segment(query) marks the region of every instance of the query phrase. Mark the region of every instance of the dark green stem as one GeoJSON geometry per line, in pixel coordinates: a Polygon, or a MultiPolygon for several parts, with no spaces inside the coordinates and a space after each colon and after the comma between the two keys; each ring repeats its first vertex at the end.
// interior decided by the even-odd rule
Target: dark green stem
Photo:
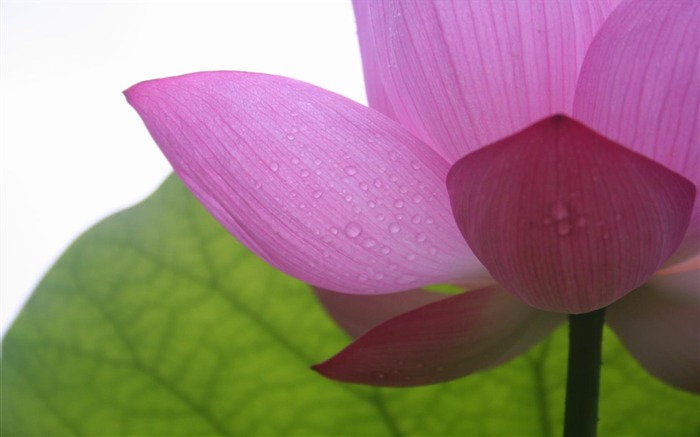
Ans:
{"type": "Polygon", "coordinates": [[[564,432],[564,437],[595,437],[597,433],[599,387],[600,373],[602,337],[605,308],[588,313],[569,316],[569,350],[564,432]]]}

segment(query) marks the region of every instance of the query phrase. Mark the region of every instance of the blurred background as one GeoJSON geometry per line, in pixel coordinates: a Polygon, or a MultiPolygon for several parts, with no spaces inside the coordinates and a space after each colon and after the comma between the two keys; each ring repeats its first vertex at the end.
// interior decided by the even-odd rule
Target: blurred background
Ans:
{"type": "Polygon", "coordinates": [[[4,1],[1,7],[0,142],[0,335],[6,330],[42,276],[74,239],[99,220],[139,201],[155,190],[171,170],[139,119],[120,92],[142,80],[206,70],[241,70],[283,75],[310,82],[365,104],[363,81],[350,0],[204,1],[4,1]]]}

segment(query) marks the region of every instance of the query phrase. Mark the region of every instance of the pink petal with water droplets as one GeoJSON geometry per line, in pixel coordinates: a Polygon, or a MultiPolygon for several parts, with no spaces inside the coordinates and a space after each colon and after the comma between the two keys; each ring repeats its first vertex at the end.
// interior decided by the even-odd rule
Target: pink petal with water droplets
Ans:
{"type": "MultiPolygon", "coordinates": [[[[610,16],[592,43],[583,65],[575,97],[574,116],[607,137],[658,162],[694,182],[697,187],[700,181],[700,2],[693,0],[635,0],[623,2],[610,16]]],[[[688,232],[672,261],[687,259],[700,251],[700,201],[696,201],[688,232]]]]}
{"type": "Polygon", "coordinates": [[[384,322],[367,332],[334,357],[313,368],[330,379],[348,382],[381,386],[413,386],[437,383],[454,379],[500,364],[527,350],[541,340],[566,319],[560,314],[543,312],[524,305],[519,301],[497,287],[493,286],[463,293],[428,304],[384,322]]]}
{"type": "Polygon", "coordinates": [[[453,166],[448,178],[448,186],[457,223],[475,253],[499,283],[531,305],[545,310],[569,313],[584,313],[609,305],[649,279],[677,248],[687,228],[695,194],[695,186],[678,174],[601,136],[579,123],[564,116],[557,116],[542,121],[517,134],[470,154],[453,166]]]}
{"type": "Polygon", "coordinates": [[[552,114],[571,111],[578,72],[590,41],[613,7],[608,1],[496,1],[355,0],[354,4],[370,105],[393,117],[453,162],[467,153],[522,129],[537,120],[552,114]]]}
{"type": "Polygon", "coordinates": [[[357,295],[341,293],[314,287],[314,292],[328,313],[341,328],[352,337],[357,337],[383,322],[399,315],[417,308],[449,297],[449,295],[421,290],[419,289],[381,295],[357,295]]]}
{"type": "Polygon", "coordinates": [[[288,78],[236,72],[209,72],[144,82],[129,89],[126,94],[179,176],[214,216],[245,245],[275,267],[302,280],[321,287],[353,293],[384,293],[409,289],[425,284],[454,281],[483,271],[459,233],[452,216],[444,182],[449,165],[433,151],[384,115],[330,92],[288,78]]]}
{"type": "Polygon", "coordinates": [[[673,386],[700,394],[700,272],[697,261],[694,269],[661,276],[656,276],[646,285],[630,294],[609,308],[607,314],[607,321],[625,346],[636,359],[653,375],[673,386]]]}

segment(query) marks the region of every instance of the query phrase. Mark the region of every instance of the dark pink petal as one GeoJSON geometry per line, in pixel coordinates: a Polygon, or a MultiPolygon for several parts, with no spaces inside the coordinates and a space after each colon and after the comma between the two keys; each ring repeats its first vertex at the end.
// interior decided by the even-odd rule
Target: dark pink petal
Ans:
{"type": "Polygon", "coordinates": [[[601,136],[579,123],[564,116],[556,116],[540,122],[517,134],[472,153],[454,165],[448,177],[448,186],[457,223],[470,246],[498,282],[532,306],[546,310],[573,313],[588,312],[608,305],[648,280],[676,249],[687,228],[695,194],[695,186],[678,174],[601,136]]]}
{"type": "MultiPolygon", "coordinates": [[[[583,65],[575,97],[574,116],[605,136],[658,162],[694,182],[696,187],[700,182],[700,3],[696,0],[635,0],[623,2],[610,16],[592,43],[583,65]]],[[[700,250],[700,201],[696,201],[688,232],[673,261],[682,260],[694,255],[700,250]]]]}
{"type": "Polygon", "coordinates": [[[522,353],[540,341],[565,319],[561,314],[543,312],[524,305],[519,301],[497,287],[493,286],[463,293],[423,306],[382,323],[360,337],[338,354],[324,363],[314,366],[315,370],[327,377],[335,380],[380,386],[413,386],[437,383],[454,379],[500,364],[522,353]]]}
{"type": "Polygon", "coordinates": [[[453,162],[469,152],[513,133],[552,113],[571,112],[577,75],[588,45],[612,8],[608,1],[551,1],[543,2],[496,0],[490,1],[441,0],[354,0],[355,11],[370,105],[393,117],[453,162]]]}
{"type": "Polygon", "coordinates": [[[643,287],[631,293],[608,309],[607,321],[630,352],[651,374],[676,387],[700,394],[700,273],[696,261],[696,268],[678,273],[655,277],[643,287]]]}
{"type": "Polygon", "coordinates": [[[209,72],[145,82],[130,88],[125,95],[143,118],[151,134],[187,186],[209,210],[239,240],[272,265],[289,274],[317,286],[353,293],[382,293],[410,289],[423,284],[452,281],[484,271],[460,235],[452,217],[445,182],[448,164],[437,154],[384,115],[342,97],[304,83],[280,77],[236,72],[209,72]]]}
{"type": "Polygon", "coordinates": [[[329,314],[340,327],[353,338],[363,334],[370,329],[389,319],[417,308],[449,297],[449,295],[421,290],[419,289],[380,295],[357,295],[341,293],[314,287],[314,291],[317,297],[329,314]]]}

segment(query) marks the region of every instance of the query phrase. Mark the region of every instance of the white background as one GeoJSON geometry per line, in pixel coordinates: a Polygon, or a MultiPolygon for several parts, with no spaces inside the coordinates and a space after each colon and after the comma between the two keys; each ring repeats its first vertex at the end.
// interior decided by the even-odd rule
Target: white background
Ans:
{"type": "Polygon", "coordinates": [[[310,82],[365,103],[360,61],[350,1],[259,0],[215,2],[129,1],[3,1],[2,6],[0,165],[1,256],[0,261],[0,327],[3,333],[40,279],[70,242],[95,222],[148,196],[171,171],[134,111],[127,104],[120,91],[141,80],[205,70],[244,70],[284,75],[310,82]]]}

